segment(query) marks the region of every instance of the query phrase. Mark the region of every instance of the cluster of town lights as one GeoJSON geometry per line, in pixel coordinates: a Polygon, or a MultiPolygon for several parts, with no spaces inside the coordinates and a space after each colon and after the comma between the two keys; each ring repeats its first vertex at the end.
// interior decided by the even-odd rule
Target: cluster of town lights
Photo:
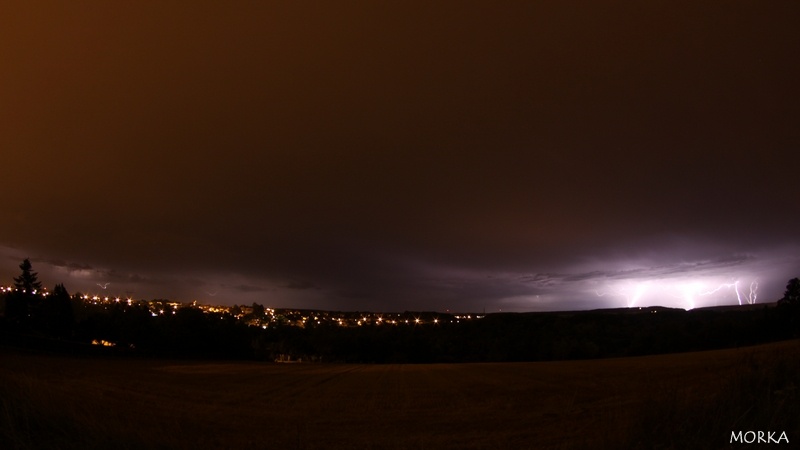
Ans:
{"type": "MultiPolygon", "coordinates": [[[[14,287],[10,286],[0,286],[0,293],[6,293],[19,292],[20,290],[14,287]]],[[[47,290],[47,288],[43,288],[41,291],[35,290],[34,289],[31,293],[34,295],[48,296],[50,294],[47,290]]],[[[24,293],[25,293],[25,290],[20,291],[24,293]]]]}
{"type": "MultiPolygon", "coordinates": [[[[302,327],[327,323],[345,327],[355,327],[362,326],[437,325],[445,323],[459,323],[464,320],[479,319],[482,315],[455,315],[447,314],[443,318],[434,313],[387,313],[343,312],[263,308],[263,313],[257,314],[255,307],[261,305],[241,306],[200,305],[196,301],[186,304],[181,302],[164,300],[135,300],[129,297],[111,296],[103,296],[92,294],[72,295],[73,300],[81,301],[89,305],[100,306],[106,309],[115,305],[122,307],[145,306],[153,317],[177,314],[178,310],[183,307],[199,308],[203,313],[219,315],[221,319],[227,316],[244,322],[248,325],[266,329],[270,326],[279,324],[302,327]]],[[[16,288],[9,286],[0,286],[0,293],[18,292],[16,288]]],[[[33,291],[34,295],[48,296],[47,289],[40,291],[33,291]]]]}

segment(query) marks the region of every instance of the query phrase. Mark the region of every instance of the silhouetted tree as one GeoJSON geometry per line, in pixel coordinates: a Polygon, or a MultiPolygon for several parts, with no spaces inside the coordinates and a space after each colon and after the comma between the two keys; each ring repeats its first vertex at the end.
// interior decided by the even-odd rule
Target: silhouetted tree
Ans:
{"type": "Polygon", "coordinates": [[[28,325],[30,321],[31,309],[35,309],[37,301],[34,293],[42,289],[41,281],[39,283],[37,273],[32,271],[32,266],[29,259],[26,258],[19,266],[22,271],[21,276],[13,278],[16,291],[7,297],[6,306],[6,316],[9,321],[16,325],[28,325]]]}
{"type": "Polygon", "coordinates": [[[792,278],[788,283],[783,297],[778,302],[779,309],[784,311],[782,316],[782,320],[788,321],[789,332],[794,334],[796,337],[800,332],[800,278],[792,278]]]}
{"type": "Polygon", "coordinates": [[[62,337],[70,336],[74,320],[73,310],[71,297],[63,284],[57,284],[52,293],[43,303],[44,307],[41,312],[43,316],[43,323],[49,333],[62,337]]]}
{"type": "Polygon", "coordinates": [[[264,317],[265,311],[265,307],[262,305],[258,304],[254,302],[252,305],[252,313],[255,317],[260,318],[264,317]]]}
{"type": "Polygon", "coordinates": [[[800,303],[800,278],[792,278],[788,283],[783,298],[779,299],[779,304],[786,304],[797,307],[800,303]]]}
{"type": "Polygon", "coordinates": [[[18,277],[14,277],[15,288],[19,291],[26,293],[32,294],[42,289],[42,284],[38,280],[38,274],[32,271],[32,266],[30,260],[26,258],[19,266],[23,273],[18,277]]]}

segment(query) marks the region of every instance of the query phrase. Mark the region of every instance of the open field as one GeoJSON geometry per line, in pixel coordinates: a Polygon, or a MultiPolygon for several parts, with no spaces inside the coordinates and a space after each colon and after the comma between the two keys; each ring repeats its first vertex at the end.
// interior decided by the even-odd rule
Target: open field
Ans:
{"type": "Polygon", "coordinates": [[[800,442],[800,396],[797,391],[800,360],[800,340],[747,348],[633,358],[561,362],[413,365],[330,365],[75,358],[29,354],[0,348],[0,448],[176,448],[377,449],[624,448],[728,448],[731,430],[784,430],[792,443],[800,442]]]}

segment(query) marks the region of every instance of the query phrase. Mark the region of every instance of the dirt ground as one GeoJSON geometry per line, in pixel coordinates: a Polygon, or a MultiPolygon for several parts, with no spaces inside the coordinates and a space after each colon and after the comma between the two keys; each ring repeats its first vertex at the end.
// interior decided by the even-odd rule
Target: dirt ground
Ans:
{"type": "MultiPolygon", "coordinates": [[[[752,370],[755,359],[797,358],[800,342],[792,341],[764,346],[705,352],[618,359],[559,362],[414,365],[346,365],[215,362],[76,358],[30,354],[0,348],[0,378],[6,399],[0,412],[6,443],[11,448],[101,448],[113,441],[116,448],[434,449],[613,448],[631,443],[631,433],[641,436],[641,417],[670,398],[715,399],[744,371],[752,370]]],[[[659,442],[644,442],[642,447],[659,448],[659,442]]],[[[728,443],[729,434],[719,436],[721,447],[728,443]]]]}

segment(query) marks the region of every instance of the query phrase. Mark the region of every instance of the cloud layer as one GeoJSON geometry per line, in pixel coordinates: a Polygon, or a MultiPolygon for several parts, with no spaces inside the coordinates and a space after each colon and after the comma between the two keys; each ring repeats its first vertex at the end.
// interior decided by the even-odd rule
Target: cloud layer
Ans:
{"type": "MultiPolygon", "coordinates": [[[[704,4],[619,1],[574,5],[540,2],[465,5],[461,2],[391,2],[378,5],[278,5],[235,1],[222,4],[201,2],[190,11],[175,4],[15,5],[7,13],[16,19],[0,31],[0,52],[7,68],[0,74],[0,134],[3,138],[0,243],[9,259],[0,276],[10,281],[20,257],[30,257],[51,282],[64,281],[71,290],[112,289],[120,295],[344,309],[563,309],[625,303],[609,293],[599,297],[589,287],[626,281],[665,280],[702,273],[733,280],[789,257],[798,246],[800,184],[792,171],[800,162],[799,38],[800,6],[790,2],[704,4]]],[[[764,298],[774,297],[798,266],[777,262],[773,277],[758,273],[764,298]]]]}

